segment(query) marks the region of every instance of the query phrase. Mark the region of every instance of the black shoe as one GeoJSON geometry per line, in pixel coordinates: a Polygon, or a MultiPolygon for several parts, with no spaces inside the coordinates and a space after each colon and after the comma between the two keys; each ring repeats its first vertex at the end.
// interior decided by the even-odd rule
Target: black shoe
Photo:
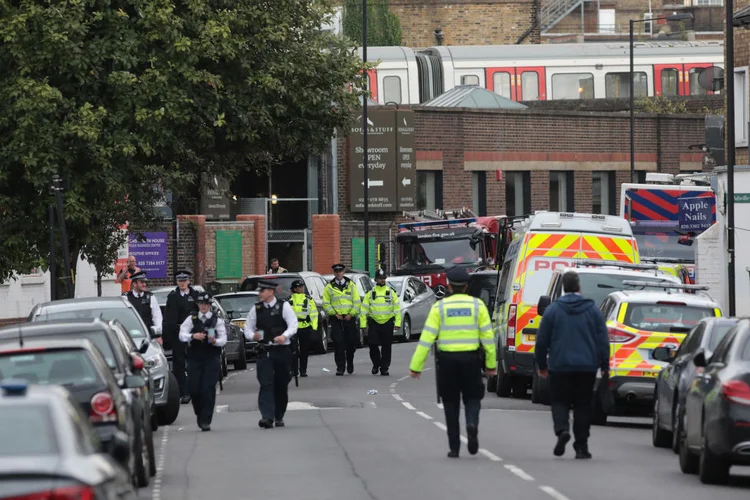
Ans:
{"type": "Polygon", "coordinates": [[[389,376],[389,372],[388,369],[383,369],[385,370],[381,370],[381,376],[389,376]]]}
{"type": "Polygon", "coordinates": [[[579,443],[574,443],[574,448],[576,452],[575,459],[591,459],[592,456],[588,449],[587,443],[577,444],[579,443]]]}
{"type": "Polygon", "coordinates": [[[181,397],[180,402],[182,404],[189,404],[191,401],[191,396],[187,395],[181,397]]]}
{"type": "Polygon", "coordinates": [[[558,436],[557,444],[554,449],[554,455],[559,457],[565,453],[565,448],[567,444],[571,438],[569,431],[562,431],[558,436]]]}
{"type": "Polygon", "coordinates": [[[347,368],[347,372],[348,374],[352,374],[354,371],[354,369],[353,364],[348,364],[347,368]]]}
{"type": "Polygon", "coordinates": [[[468,443],[468,450],[471,455],[475,455],[478,451],[479,446],[478,441],[478,426],[471,424],[473,425],[467,425],[468,443]]]}
{"type": "Polygon", "coordinates": [[[344,374],[344,370],[337,370],[336,372],[336,376],[343,376],[344,374]]]}
{"type": "Polygon", "coordinates": [[[300,377],[308,377],[307,373],[302,373],[301,372],[300,377]]]}
{"type": "Polygon", "coordinates": [[[458,458],[459,456],[459,452],[457,451],[449,451],[447,455],[448,458],[458,458]]]}
{"type": "Polygon", "coordinates": [[[269,429],[273,427],[273,421],[270,419],[261,419],[258,424],[261,428],[269,429]]]}
{"type": "Polygon", "coordinates": [[[210,425],[205,424],[200,426],[201,430],[204,432],[210,431],[211,429],[210,425]]]}
{"type": "Polygon", "coordinates": [[[375,366],[374,365],[371,371],[372,375],[377,375],[378,371],[379,371],[379,367],[375,366]]]}
{"type": "Polygon", "coordinates": [[[285,425],[283,419],[275,419],[275,423],[274,421],[275,427],[284,427],[285,425]]]}

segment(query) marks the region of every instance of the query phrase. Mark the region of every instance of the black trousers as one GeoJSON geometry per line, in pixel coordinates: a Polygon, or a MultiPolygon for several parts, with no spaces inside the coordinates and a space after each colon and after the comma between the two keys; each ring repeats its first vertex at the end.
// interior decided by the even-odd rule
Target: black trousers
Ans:
{"type": "Polygon", "coordinates": [[[576,443],[586,443],[589,437],[593,410],[593,394],[596,377],[596,372],[549,372],[549,382],[551,409],[555,434],[559,434],[570,429],[569,422],[569,414],[571,407],[574,413],[573,432],[576,443]]]}
{"type": "Polygon", "coordinates": [[[299,343],[299,359],[300,373],[303,374],[307,372],[309,354],[312,346],[312,337],[313,331],[312,327],[307,327],[305,328],[298,329],[296,336],[299,343]]]}
{"type": "Polygon", "coordinates": [[[260,352],[256,363],[257,371],[257,377],[260,387],[258,398],[258,405],[263,419],[283,419],[288,403],[288,385],[290,381],[290,374],[292,358],[292,351],[290,346],[273,346],[265,348],[265,352],[260,352]]]}
{"type": "Polygon", "coordinates": [[[214,410],[216,395],[216,385],[219,381],[221,369],[220,356],[220,349],[215,347],[215,351],[200,351],[196,350],[188,353],[187,365],[188,377],[188,386],[194,411],[199,424],[211,425],[214,410]]]}
{"type": "Polygon", "coordinates": [[[438,385],[443,404],[450,450],[458,451],[460,447],[460,428],[459,424],[460,410],[460,401],[464,401],[466,425],[479,425],[479,415],[481,407],[481,401],[484,396],[481,357],[478,351],[471,351],[467,352],[439,352],[438,385]]]}
{"type": "Polygon", "coordinates": [[[378,368],[382,371],[387,371],[391,363],[391,357],[395,319],[392,319],[381,325],[369,317],[368,322],[368,341],[370,357],[374,367],[378,368]]]}
{"type": "Polygon", "coordinates": [[[189,394],[188,383],[188,379],[186,371],[186,352],[187,344],[182,342],[175,338],[171,341],[173,361],[172,372],[177,380],[180,391],[180,396],[183,397],[189,394]]]}
{"type": "Polygon", "coordinates": [[[339,320],[334,316],[330,318],[332,329],[332,339],[334,342],[334,357],[338,372],[343,372],[347,366],[353,367],[353,362],[359,338],[358,335],[357,325],[354,317],[348,321],[343,319],[339,320]]]}

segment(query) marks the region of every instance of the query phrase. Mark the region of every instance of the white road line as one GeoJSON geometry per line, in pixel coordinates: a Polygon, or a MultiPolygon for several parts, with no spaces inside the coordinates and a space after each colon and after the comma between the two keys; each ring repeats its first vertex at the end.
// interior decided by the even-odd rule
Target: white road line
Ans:
{"type": "Polygon", "coordinates": [[[441,422],[434,421],[433,424],[437,427],[444,431],[447,431],[447,427],[441,422]]]}
{"type": "Polygon", "coordinates": [[[392,397],[398,401],[403,401],[403,399],[400,395],[396,394],[392,394],[392,397]]]}
{"type": "Polygon", "coordinates": [[[534,481],[534,478],[521,469],[513,465],[509,464],[505,465],[506,470],[507,469],[517,476],[525,480],[530,481],[534,481]]]}
{"type": "Polygon", "coordinates": [[[403,377],[402,377],[398,379],[398,383],[399,382],[403,381],[409,378],[410,376],[408,375],[403,377]]]}
{"type": "Polygon", "coordinates": [[[397,382],[393,382],[395,383],[390,384],[390,388],[393,389],[395,389],[397,385],[397,382]]]}
{"type": "Polygon", "coordinates": [[[479,453],[480,453],[488,458],[493,461],[502,461],[502,458],[501,458],[496,455],[485,449],[481,448],[480,450],[479,448],[479,453]]]}
{"type": "Polygon", "coordinates": [[[461,435],[460,436],[460,441],[465,444],[468,444],[468,440],[465,436],[461,435]]]}
{"type": "Polygon", "coordinates": [[[160,500],[161,496],[161,486],[165,460],[170,426],[165,426],[163,432],[161,443],[161,448],[159,451],[159,456],[156,468],[157,472],[154,478],[154,484],[152,490],[152,500],[160,500]]]}
{"type": "Polygon", "coordinates": [[[229,405],[217,405],[216,408],[216,413],[222,413],[228,411],[229,405]]]}
{"type": "Polygon", "coordinates": [[[567,497],[553,488],[549,486],[539,486],[539,489],[543,491],[549,495],[556,500],[569,500],[567,497]]]}
{"type": "Polygon", "coordinates": [[[416,410],[416,408],[414,406],[407,402],[403,401],[402,404],[404,407],[410,410],[416,410]]]}
{"type": "Polygon", "coordinates": [[[417,411],[416,413],[424,418],[428,420],[432,420],[433,418],[429,415],[421,411],[417,411]]]}

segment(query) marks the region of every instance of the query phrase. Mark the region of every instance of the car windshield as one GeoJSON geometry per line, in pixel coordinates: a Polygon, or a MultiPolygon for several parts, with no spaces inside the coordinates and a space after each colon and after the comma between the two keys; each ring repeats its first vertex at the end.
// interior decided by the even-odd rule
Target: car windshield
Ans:
{"type": "Polygon", "coordinates": [[[443,265],[475,263],[481,262],[481,243],[472,248],[470,237],[465,238],[441,239],[428,240],[430,239],[411,240],[399,242],[399,267],[406,268],[433,265],[443,265]]]}
{"type": "Polygon", "coordinates": [[[679,242],[681,235],[673,231],[664,228],[639,226],[633,225],[633,233],[637,241],[641,260],[648,259],[652,259],[657,261],[661,259],[691,262],[695,262],[695,253],[694,246],[681,245],[679,242]]]}
{"type": "Polygon", "coordinates": [[[15,405],[3,405],[0,410],[0,457],[15,457],[45,455],[50,455],[58,453],[57,437],[48,407],[37,404],[19,406],[15,405]]]}
{"type": "Polygon", "coordinates": [[[16,378],[25,380],[32,384],[47,385],[60,385],[68,387],[80,387],[104,383],[86,351],[81,349],[69,349],[67,350],[53,350],[4,353],[0,352],[0,374],[6,378],[16,378]]]}
{"type": "Polygon", "coordinates": [[[732,323],[728,323],[726,324],[719,324],[714,327],[711,333],[708,343],[708,351],[713,352],[721,341],[731,329],[735,327],[736,325],[732,323]]]}
{"type": "Polygon", "coordinates": [[[391,286],[397,293],[400,296],[403,286],[404,280],[399,279],[397,280],[392,280],[388,279],[389,280],[386,280],[387,284],[391,286]]]}
{"type": "Polygon", "coordinates": [[[147,338],[145,328],[136,311],[130,308],[124,306],[118,307],[97,307],[90,303],[85,309],[78,305],[74,308],[68,309],[64,309],[59,305],[42,309],[39,315],[34,318],[34,321],[63,320],[70,319],[91,319],[100,317],[106,321],[117,320],[125,327],[134,340],[147,338]]]}
{"type": "Polygon", "coordinates": [[[617,271],[613,271],[607,274],[595,273],[579,273],[581,288],[581,294],[585,297],[593,300],[599,306],[607,298],[609,294],[621,290],[642,290],[646,287],[640,286],[624,285],[623,281],[644,281],[664,283],[675,283],[675,281],[652,275],[644,274],[643,278],[629,274],[613,274],[617,271]]]}
{"type": "Polygon", "coordinates": [[[645,331],[669,333],[673,332],[682,333],[677,330],[681,328],[690,329],[699,323],[702,318],[714,316],[714,310],[710,307],[689,306],[680,304],[670,304],[658,303],[656,304],[629,304],[623,323],[627,326],[645,331]]]}
{"type": "Polygon", "coordinates": [[[220,297],[216,297],[216,299],[231,318],[235,319],[239,317],[245,317],[253,306],[257,303],[259,299],[257,295],[231,295],[233,296],[220,297]]]}

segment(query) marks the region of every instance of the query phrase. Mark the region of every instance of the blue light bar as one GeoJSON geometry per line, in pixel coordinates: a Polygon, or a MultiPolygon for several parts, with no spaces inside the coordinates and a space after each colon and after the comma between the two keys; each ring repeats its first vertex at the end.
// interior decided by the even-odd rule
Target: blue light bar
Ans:
{"type": "Polygon", "coordinates": [[[421,227],[425,227],[446,226],[450,227],[453,225],[460,226],[464,226],[477,221],[477,218],[469,218],[465,219],[459,219],[439,220],[422,222],[406,223],[402,223],[398,225],[398,229],[409,229],[421,227]]]}
{"type": "Polygon", "coordinates": [[[14,395],[21,396],[25,395],[28,387],[27,381],[23,379],[8,379],[0,381],[0,387],[3,391],[5,395],[14,395]]]}

